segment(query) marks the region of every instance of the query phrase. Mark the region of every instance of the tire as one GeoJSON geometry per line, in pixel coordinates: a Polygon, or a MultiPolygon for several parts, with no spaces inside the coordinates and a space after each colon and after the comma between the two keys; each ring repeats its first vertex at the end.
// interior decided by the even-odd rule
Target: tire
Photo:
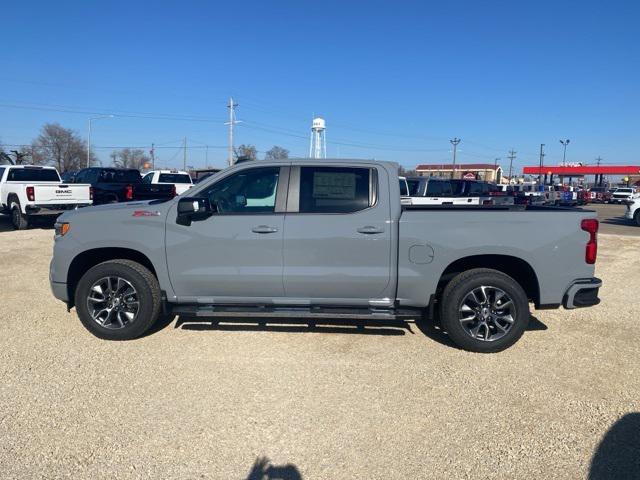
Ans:
{"type": "Polygon", "coordinates": [[[490,269],[479,268],[460,273],[449,282],[443,291],[440,315],[442,327],[456,345],[467,351],[483,353],[492,353],[505,350],[517,342],[527,328],[530,316],[528,298],[521,286],[511,277],[501,272],[490,269]],[[485,301],[475,302],[474,298],[483,301],[482,294],[485,301]],[[495,309],[496,305],[506,307],[495,309]]]}
{"type": "Polygon", "coordinates": [[[635,212],[634,217],[634,221],[636,225],[636,226],[640,227],[640,208],[635,212]]]}
{"type": "Polygon", "coordinates": [[[13,226],[17,230],[26,230],[29,226],[29,221],[28,217],[21,212],[21,208],[19,202],[13,202],[11,210],[11,217],[13,226]]]}
{"type": "Polygon", "coordinates": [[[136,262],[130,260],[116,259],[99,264],[88,270],[79,281],[75,293],[75,303],[78,316],[85,328],[98,338],[109,340],[130,340],[142,336],[157,320],[161,309],[161,293],[157,279],[147,268],[136,262]],[[133,307],[137,302],[137,308],[133,307]]]}

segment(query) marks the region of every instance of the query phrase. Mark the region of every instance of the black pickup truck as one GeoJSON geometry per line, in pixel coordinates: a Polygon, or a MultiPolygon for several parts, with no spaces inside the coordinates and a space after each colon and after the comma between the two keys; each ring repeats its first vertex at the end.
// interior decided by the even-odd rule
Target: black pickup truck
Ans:
{"type": "Polygon", "coordinates": [[[170,199],[176,195],[175,184],[143,184],[140,172],[134,169],[91,167],[79,171],[74,178],[74,183],[89,183],[92,188],[94,205],[100,204],[122,202],[137,200],[170,199]]]}

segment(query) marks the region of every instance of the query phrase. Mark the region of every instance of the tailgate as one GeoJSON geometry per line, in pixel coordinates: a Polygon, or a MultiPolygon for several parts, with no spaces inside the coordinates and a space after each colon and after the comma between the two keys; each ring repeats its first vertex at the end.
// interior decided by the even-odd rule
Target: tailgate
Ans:
{"type": "Polygon", "coordinates": [[[90,196],[90,185],[86,184],[39,184],[33,185],[35,193],[35,204],[87,204],[92,203],[90,196]]]}

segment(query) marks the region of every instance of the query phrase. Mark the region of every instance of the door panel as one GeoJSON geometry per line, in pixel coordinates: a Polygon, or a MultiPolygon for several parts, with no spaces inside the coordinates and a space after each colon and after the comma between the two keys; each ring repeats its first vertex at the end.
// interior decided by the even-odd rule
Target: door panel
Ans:
{"type": "MultiPolygon", "coordinates": [[[[194,222],[188,227],[177,225],[174,220],[167,223],[167,239],[166,243],[169,272],[172,285],[177,296],[234,296],[249,297],[282,296],[284,293],[282,281],[282,242],[284,215],[280,214],[271,215],[215,215],[203,221],[194,222]],[[263,225],[275,229],[273,233],[257,233],[253,230],[263,225]]],[[[169,214],[175,218],[175,208],[169,214]]]]}
{"type": "Polygon", "coordinates": [[[282,278],[283,265],[282,250],[284,222],[284,213],[276,206],[283,202],[288,182],[288,167],[255,167],[240,169],[222,178],[198,195],[208,197],[219,209],[218,213],[202,221],[195,221],[189,226],[178,225],[175,221],[176,206],[170,210],[167,223],[166,240],[167,261],[172,285],[177,297],[242,297],[246,302],[255,297],[282,297],[284,293],[282,278]]]}
{"type": "MultiPolygon", "coordinates": [[[[286,297],[318,299],[341,299],[366,300],[387,297],[391,271],[391,241],[392,229],[387,220],[390,216],[388,195],[378,195],[378,189],[370,187],[377,181],[378,175],[374,169],[364,168],[322,167],[298,167],[300,172],[292,171],[290,195],[299,194],[298,198],[288,203],[298,207],[299,213],[288,212],[285,219],[284,254],[284,279],[286,297]],[[359,175],[366,170],[372,178],[366,181],[359,175]],[[332,177],[332,172],[345,173],[341,176],[332,177]],[[360,211],[347,213],[349,206],[360,211]],[[376,190],[363,193],[362,188],[376,190]]],[[[385,172],[382,182],[388,181],[385,172]]]]}

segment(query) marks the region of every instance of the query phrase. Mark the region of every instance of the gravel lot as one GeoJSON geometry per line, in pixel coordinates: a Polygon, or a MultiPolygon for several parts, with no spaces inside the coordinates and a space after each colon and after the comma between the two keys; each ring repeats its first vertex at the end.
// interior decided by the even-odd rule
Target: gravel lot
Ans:
{"type": "Polygon", "coordinates": [[[2,478],[140,478],[303,479],[330,478],[615,478],[640,478],[640,350],[637,324],[640,319],[640,237],[602,234],[597,273],[605,282],[599,307],[584,310],[536,312],[530,329],[516,346],[501,354],[483,355],[458,351],[434,330],[410,325],[405,328],[308,327],[292,325],[267,327],[175,322],[138,341],[114,343],[94,339],[49,291],[47,276],[53,235],[51,230],[10,231],[0,226],[0,250],[3,254],[0,323],[0,470],[2,478]]]}

